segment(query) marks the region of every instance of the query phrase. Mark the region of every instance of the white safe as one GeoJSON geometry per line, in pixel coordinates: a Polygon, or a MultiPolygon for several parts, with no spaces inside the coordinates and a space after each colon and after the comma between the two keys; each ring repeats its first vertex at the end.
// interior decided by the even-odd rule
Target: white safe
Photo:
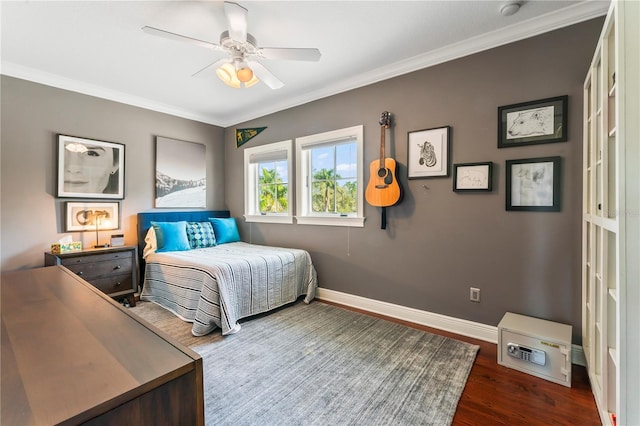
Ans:
{"type": "Polygon", "coordinates": [[[571,388],[571,346],[572,326],[507,312],[498,325],[498,364],[524,372],[571,388]]]}

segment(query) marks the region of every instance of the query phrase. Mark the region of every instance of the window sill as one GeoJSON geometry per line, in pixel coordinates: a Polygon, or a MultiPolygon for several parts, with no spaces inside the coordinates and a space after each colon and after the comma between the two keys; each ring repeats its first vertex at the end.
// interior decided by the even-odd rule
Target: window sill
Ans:
{"type": "Polygon", "coordinates": [[[364,227],[365,217],[323,217],[301,216],[296,216],[296,220],[297,224],[304,225],[317,225],[330,226],[353,227],[364,227]]]}
{"type": "Polygon", "coordinates": [[[293,216],[275,215],[246,215],[245,213],[244,217],[246,222],[263,223],[272,223],[289,224],[293,224],[293,216]]]}

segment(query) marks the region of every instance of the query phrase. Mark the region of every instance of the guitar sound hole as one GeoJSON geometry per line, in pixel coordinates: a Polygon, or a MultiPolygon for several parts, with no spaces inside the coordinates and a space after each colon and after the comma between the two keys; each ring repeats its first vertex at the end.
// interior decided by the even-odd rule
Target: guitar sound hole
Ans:
{"type": "Polygon", "coordinates": [[[384,177],[387,175],[387,169],[385,168],[380,168],[377,173],[379,177],[383,178],[384,177]]]}

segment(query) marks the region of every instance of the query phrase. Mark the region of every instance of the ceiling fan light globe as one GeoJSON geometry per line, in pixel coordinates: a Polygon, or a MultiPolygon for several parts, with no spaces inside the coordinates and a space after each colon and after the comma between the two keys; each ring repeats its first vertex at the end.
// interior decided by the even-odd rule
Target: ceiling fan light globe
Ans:
{"type": "Polygon", "coordinates": [[[253,77],[254,75],[252,70],[248,67],[244,67],[237,70],[237,77],[240,82],[246,83],[250,81],[253,77]]]}
{"type": "Polygon", "coordinates": [[[216,73],[220,79],[226,84],[231,87],[236,88],[241,88],[241,83],[237,78],[234,66],[230,63],[226,63],[217,69],[216,73]]]}

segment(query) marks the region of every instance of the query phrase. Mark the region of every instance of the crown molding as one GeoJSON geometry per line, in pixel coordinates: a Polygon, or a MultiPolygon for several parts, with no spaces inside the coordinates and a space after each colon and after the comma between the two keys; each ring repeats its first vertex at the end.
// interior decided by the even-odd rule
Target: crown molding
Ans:
{"type": "Polygon", "coordinates": [[[4,61],[1,64],[0,74],[37,83],[82,94],[96,97],[166,114],[222,127],[222,125],[210,117],[144,98],[117,91],[100,86],[94,85],[78,80],[71,79],[54,74],[4,61]]]}

